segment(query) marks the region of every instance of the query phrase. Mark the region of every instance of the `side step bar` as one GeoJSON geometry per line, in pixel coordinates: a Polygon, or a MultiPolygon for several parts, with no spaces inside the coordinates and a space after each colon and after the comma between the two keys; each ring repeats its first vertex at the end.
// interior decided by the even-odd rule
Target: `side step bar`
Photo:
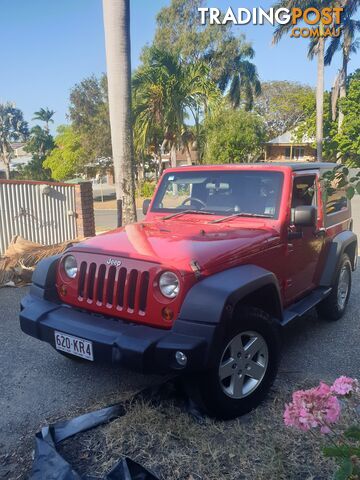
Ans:
{"type": "Polygon", "coordinates": [[[319,287],[313,291],[308,295],[299,301],[291,305],[291,306],[284,310],[283,316],[283,320],[281,323],[282,327],[286,325],[292,321],[304,315],[310,311],[314,307],[318,304],[330,294],[332,289],[331,287],[319,287]]]}

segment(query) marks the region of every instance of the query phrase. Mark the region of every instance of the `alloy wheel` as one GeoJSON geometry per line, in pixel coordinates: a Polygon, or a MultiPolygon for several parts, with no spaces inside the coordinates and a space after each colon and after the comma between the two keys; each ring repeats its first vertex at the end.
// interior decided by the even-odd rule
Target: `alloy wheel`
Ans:
{"type": "Polygon", "coordinates": [[[349,291],[350,281],[350,274],[349,269],[347,265],[343,265],[343,266],[340,272],[339,277],[337,292],[337,301],[339,309],[342,310],[344,309],[346,304],[349,291]]]}
{"type": "Polygon", "coordinates": [[[227,345],[222,356],[218,372],[221,387],[225,394],[234,399],[241,399],[253,393],[263,380],[268,366],[269,358],[269,351],[265,340],[259,333],[252,331],[245,331],[235,336],[227,345]]]}

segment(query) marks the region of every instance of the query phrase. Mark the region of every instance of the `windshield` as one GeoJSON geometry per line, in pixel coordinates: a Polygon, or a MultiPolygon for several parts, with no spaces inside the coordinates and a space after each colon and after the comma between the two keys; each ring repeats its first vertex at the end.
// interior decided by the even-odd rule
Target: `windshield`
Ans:
{"type": "Polygon", "coordinates": [[[165,175],[158,189],[152,208],[152,212],[175,213],[185,211],[194,211],[217,215],[245,214],[249,214],[274,218],[278,217],[283,180],[282,172],[262,171],[216,171],[197,171],[171,172],[165,175]]]}

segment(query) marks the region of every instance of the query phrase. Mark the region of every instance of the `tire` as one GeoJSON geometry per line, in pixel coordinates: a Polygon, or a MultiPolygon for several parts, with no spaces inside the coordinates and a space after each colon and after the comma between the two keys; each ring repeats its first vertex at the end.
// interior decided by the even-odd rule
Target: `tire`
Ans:
{"type": "Polygon", "coordinates": [[[331,292],[329,296],[318,305],[317,309],[319,316],[328,321],[337,321],[344,315],[347,306],[351,291],[352,279],[351,277],[352,273],[352,269],[350,260],[348,254],[343,254],[337,273],[336,279],[331,292]]]}
{"type": "Polygon", "coordinates": [[[267,314],[260,309],[249,307],[241,307],[229,328],[217,352],[213,368],[192,377],[188,384],[188,391],[193,400],[207,415],[223,420],[231,419],[247,413],[258,406],[266,396],[276,377],[280,356],[280,345],[279,328],[276,322],[267,314]],[[249,377],[253,368],[253,376],[258,378],[249,377]],[[245,354],[251,344],[250,353],[245,354]],[[248,359],[247,355],[252,355],[248,359]]]}

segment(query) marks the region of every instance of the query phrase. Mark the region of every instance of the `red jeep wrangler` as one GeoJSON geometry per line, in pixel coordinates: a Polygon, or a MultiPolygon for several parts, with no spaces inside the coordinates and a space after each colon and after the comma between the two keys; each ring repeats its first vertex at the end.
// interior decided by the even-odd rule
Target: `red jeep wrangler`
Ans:
{"type": "Polygon", "coordinates": [[[21,305],[20,321],[23,332],[49,343],[61,353],[74,358],[79,357],[91,361],[117,362],[147,372],[183,372],[196,399],[209,414],[223,419],[238,416],[253,408],[264,398],[276,375],[280,351],[279,333],[282,327],[316,306],[326,320],[337,320],[344,314],[350,293],[352,272],[357,266],[357,237],[353,234],[350,203],[341,189],[326,199],[321,186],[321,177],[330,164],[309,164],[268,164],[186,167],[167,170],[163,175],[152,200],[144,202],[145,220],[81,242],[64,253],[41,261],[33,276],[33,285],[21,305]]]}

